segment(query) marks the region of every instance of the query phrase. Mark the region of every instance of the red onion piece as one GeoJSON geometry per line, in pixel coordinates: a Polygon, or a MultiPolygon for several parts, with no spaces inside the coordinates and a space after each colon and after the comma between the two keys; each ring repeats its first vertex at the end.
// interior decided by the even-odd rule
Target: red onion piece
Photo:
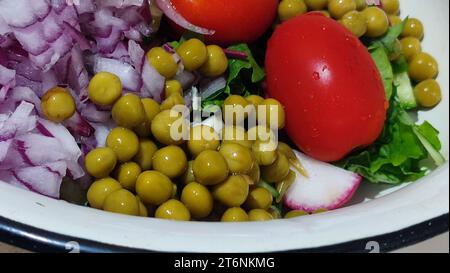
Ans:
{"type": "Polygon", "coordinates": [[[367,5],[372,6],[374,5],[375,6],[381,7],[382,5],[381,1],[379,0],[366,0],[367,5]]]}
{"type": "Polygon", "coordinates": [[[187,20],[180,14],[178,13],[170,0],[156,0],[156,2],[158,6],[163,12],[166,16],[178,25],[184,28],[193,32],[205,35],[212,35],[216,32],[213,30],[211,30],[197,26],[191,23],[187,20]]]}
{"type": "Polygon", "coordinates": [[[202,86],[200,88],[200,93],[203,101],[204,100],[205,100],[211,97],[212,97],[218,92],[222,90],[226,87],[227,83],[227,81],[225,77],[220,77],[218,78],[208,82],[202,86]]]}
{"type": "Polygon", "coordinates": [[[112,59],[105,58],[101,57],[96,57],[94,67],[94,72],[97,73],[104,71],[109,72],[116,75],[121,79],[124,89],[130,91],[139,92],[141,85],[140,87],[141,80],[140,76],[133,67],[133,66],[127,63],[112,59]]]}
{"type": "Polygon", "coordinates": [[[239,51],[235,50],[227,49],[223,49],[224,53],[230,58],[235,59],[247,60],[248,58],[248,56],[246,52],[239,51]]]}
{"type": "Polygon", "coordinates": [[[171,54],[174,54],[175,52],[174,48],[169,44],[171,43],[165,43],[163,46],[163,47],[165,50],[166,51],[171,54]]]}
{"type": "Polygon", "coordinates": [[[78,29],[75,28],[68,23],[64,21],[63,23],[65,30],[78,44],[81,50],[87,50],[91,49],[91,46],[89,42],[78,29]]]}
{"type": "Polygon", "coordinates": [[[69,119],[64,122],[64,124],[71,133],[76,136],[90,137],[94,133],[94,129],[86,119],[84,119],[78,112],[74,112],[76,113],[69,119]]]}
{"type": "Polygon", "coordinates": [[[161,102],[163,98],[163,93],[165,85],[165,78],[157,72],[157,71],[148,61],[144,61],[144,64],[142,74],[142,78],[144,85],[142,92],[144,97],[150,97],[157,101],[157,102],[161,102]]]}

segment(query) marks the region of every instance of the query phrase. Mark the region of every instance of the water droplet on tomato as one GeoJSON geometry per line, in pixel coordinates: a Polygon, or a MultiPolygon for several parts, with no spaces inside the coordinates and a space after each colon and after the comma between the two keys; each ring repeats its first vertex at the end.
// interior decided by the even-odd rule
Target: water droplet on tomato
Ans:
{"type": "Polygon", "coordinates": [[[314,80],[320,80],[321,78],[319,73],[318,72],[314,72],[313,75],[314,80]]]}

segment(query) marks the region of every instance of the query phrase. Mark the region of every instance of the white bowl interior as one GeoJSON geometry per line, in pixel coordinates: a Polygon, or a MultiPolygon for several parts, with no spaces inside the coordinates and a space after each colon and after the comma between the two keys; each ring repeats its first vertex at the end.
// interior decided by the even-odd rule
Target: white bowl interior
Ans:
{"type": "MultiPolygon", "coordinates": [[[[182,223],[117,215],[88,208],[72,205],[18,189],[4,183],[0,183],[0,216],[25,224],[53,232],[115,245],[144,249],[168,251],[251,252],[289,250],[324,246],[378,235],[398,230],[447,213],[449,191],[448,183],[449,167],[448,163],[419,182],[393,187],[364,183],[348,207],[332,212],[289,220],[279,220],[270,222],[233,224],[192,222],[182,223]]],[[[401,14],[419,18],[425,23],[426,37],[423,44],[424,50],[437,57],[440,64],[440,74],[438,80],[442,86],[444,98],[442,103],[431,111],[423,111],[419,113],[419,120],[429,120],[440,131],[444,156],[448,159],[449,153],[449,2],[445,0],[433,0],[424,2],[420,0],[403,0],[401,14]]]]}

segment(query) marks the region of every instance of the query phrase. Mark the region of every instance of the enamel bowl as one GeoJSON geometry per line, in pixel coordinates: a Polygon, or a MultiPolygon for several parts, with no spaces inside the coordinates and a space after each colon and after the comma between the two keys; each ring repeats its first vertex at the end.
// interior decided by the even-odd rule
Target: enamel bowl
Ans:
{"type": "MultiPolygon", "coordinates": [[[[350,204],[345,208],[326,213],[289,220],[281,220],[259,223],[243,223],[235,224],[192,222],[183,223],[152,219],[123,216],[66,203],[15,188],[5,183],[0,183],[0,241],[39,251],[68,251],[74,247],[82,251],[143,251],[196,252],[258,252],[281,251],[335,251],[360,252],[372,250],[388,251],[427,239],[448,230],[449,194],[449,164],[447,163],[420,181],[394,188],[378,185],[363,184],[350,204]]],[[[449,149],[449,2],[445,0],[408,0],[402,1],[402,16],[408,15],[419,18],[425,23],[426,35],[423,46],[425,51],[432,53],[440,63],[440,72],[439,81],[443,90],[444,100],[439,106],[431,111],[419,113],[419,120],[428,120],[440,130],[444,156],[448,159],[449,149]]]]}

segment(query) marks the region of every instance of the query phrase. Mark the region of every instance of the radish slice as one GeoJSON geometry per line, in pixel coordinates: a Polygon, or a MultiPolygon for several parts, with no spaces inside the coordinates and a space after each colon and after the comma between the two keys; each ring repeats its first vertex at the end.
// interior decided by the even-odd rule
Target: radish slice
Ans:
{"type": "Polygon", "coordinates": [[[167,17],[180,26],[190,31],[205,35],[212,35],[216,32],[213,30],[211,30],[197,26],[187,21],[182,15],[178,13],[170,0],[156,0],[156,2],[159,7],[167,17]]]}
{"type": "Polygon", "coordinates": [[[284,199],[284,204],[289,208],[295,210],[302,210],[311,213],[320,209],[333,210],[343,207],[353,196],[362,181],[362,177],[357,174],[348,171],[334,166],[330,164],[318,161],[307,156],[295,150],[297,156],[309,173],[309,179],[302,176],[293,167],[292,169],[296,174],[296,178],[294,183],[287,192],[284,199]]]}

